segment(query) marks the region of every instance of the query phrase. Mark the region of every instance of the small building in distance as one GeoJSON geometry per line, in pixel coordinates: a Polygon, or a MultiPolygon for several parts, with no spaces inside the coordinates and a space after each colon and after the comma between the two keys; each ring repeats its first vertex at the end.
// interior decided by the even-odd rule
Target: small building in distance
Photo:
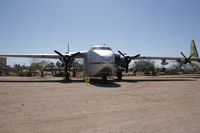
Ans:
{"type": "Polygon", "coordinates": [[[6,67],[7,65],[7,59],[4,57],[0,57],[0,66],[2,66],[6,67]]]}
{"type": "Polygon", "coordinates": [[[3,57],[0,57],[0,76],[5,75],[6,71],[7,61],[7,59],[3,57]]]}

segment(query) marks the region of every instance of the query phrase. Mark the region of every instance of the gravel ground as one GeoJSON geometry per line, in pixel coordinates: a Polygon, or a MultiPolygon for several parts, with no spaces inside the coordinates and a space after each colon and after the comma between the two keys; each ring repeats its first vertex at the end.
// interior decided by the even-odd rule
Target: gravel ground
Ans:
{"type": "Polygon", "coordinates": [[[100,80],[93,80],[91,84],[84,83],[81,79],[75,79],[71,82],[65,82],[60,79],[62,78],[52,78],[48,77],[44,78],[6,77],[0,77],[0,133],[83,133],[153,133],[157,132],[166,133],[200,133],[200,75],[180,75],[178,76],[168,76],[146,77],[139,76],[135,77],[126,77],[124,81],[109,80],[106,85],[102,84],[100,80]]]}

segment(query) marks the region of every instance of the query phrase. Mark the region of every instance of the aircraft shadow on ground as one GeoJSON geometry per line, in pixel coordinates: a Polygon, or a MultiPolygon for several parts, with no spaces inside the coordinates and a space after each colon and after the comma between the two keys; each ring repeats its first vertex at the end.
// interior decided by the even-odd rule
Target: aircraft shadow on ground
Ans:
{"type": "Polygon", "coordinates": [[[113,80],[109,80],[105,82],[101,81],[103,80],[97,79],[92,79],[90,82],[90,84],[95,86],[102,87],[109,87],[107,88],[112,87],[121,87],[121,85],[117,83],[113,80]]]}
{"type": "MultiPolygon", "coordinates": [[[[196,77],[194,78],[180,78],[175,77],[171,78],[157,78],[153,79],[155,78],[147,79],[126,79],[120,80],[114,79],[108,80],[108,81],[104,83],[101,79],[91,79],[90,83],[89,84],[100,87],[120,87],[122,86],[118,83],[123,82],[135,83],[144,82],[167,82],[184,81],[196,81],[196,77]]],[[[63,80],[54,80],[42,79],[38,79],[36,80],[0,80],[0,83],[84,83],[84,80],[82,79],[63,80]]]]}
{"type": "Polygon", "coordinates": [[[0,80],[0,83],[55,83],[62,82],[59,80],[35,80],[31,81],[29,80],[0,80]]]}
{"type": "Polygon", "coordinates": [[[3,84],[3,82],[7,83],[5,82],[12,83],[71,83],[75,82],[73,83],[79,82],[83,82],[83,80],[48,80],[44,79],[38,80],[39,79],[35,80],[0,80],[0,84],[2,82],[3,84]]]}
{"type": "MultiPolygon", "coordinates": [[[[61,83],[65,84],[72,83],[84,83],[84,80],[79,79],[67,80],[46,80],[42,79],[40,80],[0,80],[0,83],[61,83]]],[[[116,83],[112,80],[110,80],[105,83],[104,83],[99,79],[100,80],[96,79],[95,80],[91,80],[91,82],[89,84],[100,87],[118,87],[122,86],[116,83]]]]}
{"type": "MultiPolygon", "coordinates": [[[[155,78],[157,79],[152,78],[150,79],[125,79],[121,80],[113,79],[109,80],[106,82],[102,82],[102,80],[100,79],[91,79],[90,83],[89,84],[100,87],[121,87],[120,83],[124,82],[133,83],[148,82],[169,82],[184,81],[195,81],[197,80],[190,78],[191,79],[186,78],[188,79],[184,78],[155,78]]],[[[85,82],[82,80],[78,80],[74,79],[76,80],[65,81],[65,80],[59,82],[63,83],[67,83],[80,82],[85,82]]]]}

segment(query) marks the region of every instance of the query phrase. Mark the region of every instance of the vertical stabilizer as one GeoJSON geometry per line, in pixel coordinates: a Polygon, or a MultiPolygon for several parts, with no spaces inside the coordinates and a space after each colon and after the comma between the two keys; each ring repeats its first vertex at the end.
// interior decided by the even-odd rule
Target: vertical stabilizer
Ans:
{"type": "Polygon", "coordinates": [[[191,42],[190,53],[191,56],[193,53],[193,57],[199,57],[198,52],[196,47],[195,42],[193,39],[191,42]]]}

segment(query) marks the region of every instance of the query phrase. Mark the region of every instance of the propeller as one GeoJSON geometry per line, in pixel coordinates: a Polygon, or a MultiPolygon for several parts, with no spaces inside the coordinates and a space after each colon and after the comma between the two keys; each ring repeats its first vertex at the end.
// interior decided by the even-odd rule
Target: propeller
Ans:
{"type": "Polygon", "coordinates": [[[186,57],[181,51],[181,54],[184,58],[184,64],[185,64],[189,63],[191,66],[191,59],[194,54],[195,53],[192,54],[188,57],[186,57]]]}
{"type": "Polygon", "coordinates": [[[62,54],[56,50],[53,51],[60,56],[62,60],[63,62],[64,60],[65,66],[66,79],[68,79],[70,75],[69,74],[70,66],[70,62],[72,58],[81,53],[79,52],[77,52],[73,54],[69,55],[64,55],[62,54]]]}
{"type": "Polygon", "coordinates": [[[126,65],[125,63],[126,74],[128,72],[129,64],[131,61],[131,60],[140,56],[140,54],[136,55],[131,57],[122,53],[122,52],[118,50],[118,54],[119,52],[124,58],[126,65]]]}

